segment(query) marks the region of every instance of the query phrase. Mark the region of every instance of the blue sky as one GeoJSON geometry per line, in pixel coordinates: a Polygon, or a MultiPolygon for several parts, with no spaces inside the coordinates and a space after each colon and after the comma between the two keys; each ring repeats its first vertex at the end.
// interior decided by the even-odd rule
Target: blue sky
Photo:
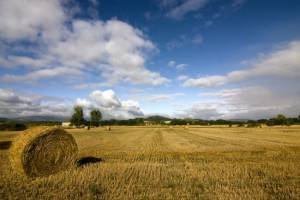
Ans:
{"type": "Polygon", "coordinates": [[[158,114],[180,117],[211,119],[223,118],[227,119],[240,118],[255,119],[269,117],[282,113],[291,116],[300,115],[300,78],[300,3],[296,0],[285,1],[281,0],[268,1],[250,0],[149,0],[145,1],[131,0],[94,0],[84,1],[66,0],[40,1],[36,0],[24,1],[13,0],[9,1],[0,0],[0,117],[13,117],[35,115],[69,116],[74,105],[82,105],[87,113],[92,109],[100,109],[106,118],[130,118],[158,114]]]}

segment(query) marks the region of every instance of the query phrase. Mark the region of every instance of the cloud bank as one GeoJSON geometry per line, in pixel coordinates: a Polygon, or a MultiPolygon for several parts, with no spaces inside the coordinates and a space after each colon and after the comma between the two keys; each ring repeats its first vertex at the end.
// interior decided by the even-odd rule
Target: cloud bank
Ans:
{"type": "Polygon", "coordinates": [[[0,89],[0,116],[2,117],[15,118],[13,117],[36,116],[56,116],[63,117],[71,113],[72,106],[71,102],[58,98],[48,97],[39,95],[31,94],[26,94],[18,92],[11,90],[4,89],[0,89]]]}
{"type": "Polygon", "coordinates": [[[188,64],[183,63],[181,64],[177,63],[173,60],[172,60],[168,62],[168,66],[171,67],[173,67],[179,70],[182,70],[186,68],[187,66],[188,68],[188,64]]]}
{"type": "Polygon", "coordinates": [[[176,112],[174,116],[206,119],[256,119],[269,118],[277,115],[278,114],[282,114],[293,117],[300,115],[300,88],[291,89],[285,89],[275,90],[270,88],[259,86],[252,86],[250,87],[235,88],[229,89],[224,89],[214,92],[201,93],[200,96],[208,98],[207,100],[195,103],[189,107],[186,107],[176,112]]]}
{"type": "Polygon", "coordinates": [[[214,88],[220,88],[219,91],[201,93],[200,97],[207,99],[203,102],[199,102],[182,110],[179,114],[181,116],[193,117],[197,116],[202,117],[208,117],[208,119],[224,118],[229,119],[234,119],[238,118],[249,119],[269,118],[280,113],[290,116],[298,116],[300,109],[300,88],[298,86],[300,75],[300,41],[293,41],[268,54],[263,55],[253,61],[247,62],[250,66],[245,69],[230,72],[225,75],[214,75],[197,78],[192,78],[184,76],[178,78],[183,82],[183,87],[214,88]],[[209,110],[206,109],[209,106],[209,110]]]}
{"type": "Polygon", "coordinates": [[[280,49],[273,52],[260,58],[254,63],[246,69],[242,70],[238,70],[230,72],[225,75],[218,75],[206,76],[198,78],[189,78],[183,82],[183,86],[188,87],[213,87],[220,86],[231,83],[235,83],[254,78],[274,77],[293,78],[300,78],[300,41],[293,41],[288,44],[280,49]]]}
{"type": "Polygon", "coordinates": [[[88,113],[93,109],[98,109],[103,113],[103,117],[107,119],[113,118],[116,119],[126,119],[131,118],[140,117],[144,116],[144,114],[142,110],[141,110],[138,102],[133,100],[127,100],[121,101],[117,96],[113,90],[106,90],[104,91],[96,90],[91,93],[90,94],[88,98],[84,99],[77,99],[75,103],[77,105],[79,105],[86,109],[87,114],[88,113]]]}
{"type": "Polygon", "coordinates": [[[41,1],[35,0],[23,2],[24,1],[11,0],[11,1],[0,1],[0,66],[7,69],[18,68],[25,69],[26,73],[21,75],[10,73],[1,77],[0,80],[4,82],[29,82],[58,77],[62,76],[66,78],[71,77],[76,78],[80,81],[86,77],[96,77],[101,78],[111,85],[121,82],[136,84],[161,85],[170,81],[157,72],[152,71],[146,68],[146,61],[149,53],[156,50],[155,45],[138,29],[126,23],[116,19],[107,20],[109,21],[73,19],[59,0],[47,1],[41,1]]]}
{"type": "Polygon", "coordinates": [[[79,105],[83,107],[85,112],[85,116],[89,118],[89,114],[92,109],[99,109],[102,113],[104,119],[125,119],[139,117],[145,116],[140,107],[138,102],[133,100],[120,100],[113,90],[107,90],[103,91],[97,90],[91,92],[87,98],[79,98],[75,101],[72,101],[60,98],[37,95],[34,94],[22,93],[16,91],[5,89],[0,89],[0,117],[5,117],[12,118],[16,117],[37,116],[54,116],[68,118],[70,117],[73,111],[73,107],[76,105],[79,105]]]}

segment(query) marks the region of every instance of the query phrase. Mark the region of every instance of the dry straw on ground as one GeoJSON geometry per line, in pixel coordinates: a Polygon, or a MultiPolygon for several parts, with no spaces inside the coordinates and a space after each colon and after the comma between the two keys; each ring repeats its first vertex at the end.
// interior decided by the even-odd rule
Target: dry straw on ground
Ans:
{"type": "MultiPolygon", "coordinates": [[[[282,127],[248,128],[210,126],[189,126],[189,129],[184,129],[180,126],[170,126],[174,128],[151,126],[138,127],[132,126],[113,126],[112,132],[107,132],[104,127],[93,128],[89,131],[82,129],[67,129],[75,138],[79,148],[80,159],[78,165],[82,167],[64,171],[53,176],[37,178],[33,181],[27,181],[23,176],[16,176],[8,167],[7,150],[0,150],[0,199],[58,199],[62,200],[77,199],[105,199],[109,200],[120,199],[140,200],[183,199],[195,200],[202,199],[224,200],[239,199],[282,199],[299,199],[300,195],[299,179],[300,175],[300,126],[282,127]],[[101,159],[92,165],[93,157],[101,159]]],[[[14,138],[15,132],[0,132],[0,141],[7,141],[14,138]]]]}
{"type": "Polygon", "coordinates": [[[62,129],[57,128],[37,127],[25,131],[17,137],[11,148],[10,155],[11,164],[14,170],[15,170],[30,177],[44,176],[52,174],[68,168],[72,166],[76,160],[78,149],[77,145],[72,135],[68,134],[67,132],[62,129]]]}

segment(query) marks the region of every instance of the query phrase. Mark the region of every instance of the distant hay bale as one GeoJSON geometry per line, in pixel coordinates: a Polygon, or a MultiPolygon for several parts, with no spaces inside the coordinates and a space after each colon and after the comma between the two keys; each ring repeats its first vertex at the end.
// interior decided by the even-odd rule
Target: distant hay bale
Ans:
{"type": "Polygon", "coordinates": [[[106,131],[111,131],[111,127],[109,126],[107,126],[106,129],[106,131]]]}
{"type": "Polygon", "coordinates": [[[30,177],[36,177],[50,175],[66,169],[74,165],[75,161],[77,157],[78,149],[77,145],[72,135],[68,134],[67,132],[62,129],[58,128],[36,127],[25,131],[17,137],[12,146],[10,152],[10,159],[13,169],[20,173],[24,174],[30,177]]]}

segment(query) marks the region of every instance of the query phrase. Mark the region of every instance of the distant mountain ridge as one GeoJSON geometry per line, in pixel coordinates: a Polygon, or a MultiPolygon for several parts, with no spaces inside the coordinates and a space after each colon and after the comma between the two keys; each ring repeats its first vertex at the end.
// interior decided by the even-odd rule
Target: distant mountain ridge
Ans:
{"type": "Polygon", "coordinates": [[[154,116],[150,116],[143,119],[149,121],[167,121],[172,119],[164,116],[156,115],[152,115],[154,116]]]}
{"type": "MultiPolygon", "coordinates": [[[[0,117],[0,122],[12,121],[29,122],[38,122],[43,121],[54,122],[58,122],[69,121],[70,119],[68,117],[56,116],[47,115],[49,116],[32,115],[34,116],[27,116],[11,118],[0,117]]],[[[144,118],[145,121],[159,122],[172,120],[177,119],[160,115],[152,115],[144,118]]],[[[248,119],[230,119],[225,121],[240,122],[246,122],[250,120],[248,119]]],[[[201,119],[187,119],[192,121],[199,120],[203,120],[201,119]]],[[[181,119],[184,120],[188,120],[186,119],[181,119]]]]}
{"type": "Polygon", "coordinates": [[[59,116],[25,116],[23,117],[12,118],[9,120],[20,121],[45,121],[56,122],[56,121],[60,122],[65,121],[66,118],[59,116]]]}
{"type": "Polygon", "coordinates": [[[1,117],[0,118],[0,122],[10,121],[9,120],[9,119],[1,117]]]}
{"type": "Polygon", "coordinates": [[[251,119],[230,119],[227,121],[238,122],[246,122],[250,120],[251,119]]]}

